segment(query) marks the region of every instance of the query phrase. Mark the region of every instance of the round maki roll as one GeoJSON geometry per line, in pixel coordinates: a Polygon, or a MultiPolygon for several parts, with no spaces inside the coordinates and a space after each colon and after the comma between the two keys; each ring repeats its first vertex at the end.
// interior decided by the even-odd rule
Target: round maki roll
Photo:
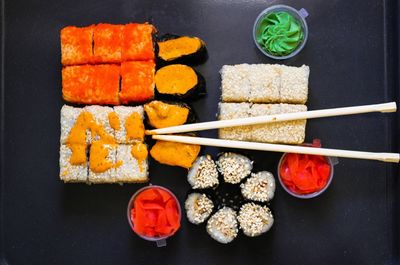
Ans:
{"type": "Polygon", "coordinates": [[[254,201],[263,202],[267,202],[273,199],[276,186],[274,177],[270,172],[264,171],[259,172],[251,174],[251,177],[246,180],[245,183],[241,184],[241,192],[244,198],[254,201]]]}
{"type": "Polygon", "coordinates": [[[206,61],[208,57],[206,46],[204,41],[197,37],[187,36],[180,36],[171,34],[167,34],[158,39],[157,43],[158,57],[158,63],[161,64],[180,63],[184,64],[195,65],[200,64],[206,61]]]}
{"type": "Polygon", "coordinates": [[[207,231],[210,236],[215,240],[219,242],[224,244],[229,243],[235,239],[238,233],[238,227],[237,216],[236,212],[232,209],[228,207],[224,207],[218,211],[212,216],[210,218],[207,223],[207,231]]]}
{"type": "Polygon", "coordinates": [[[195,193],[191,193],[186,200],[185,203],[186,214],[189,221],[190,222],[194,224],[198,224],[202,223],[209,217],[212,212],[214,205],[211,199],[208,198],[205,194],[195,193]]]}
{"type": "Polygon", "coordinates": [[[245,203],[241,208],[239,212],[238,219],[240,227],[245,235],[252,237],[258,236],[268,231],[272,226],[274,222],[273,216],[269,208],[265,206],[258,205],[254,203],[245,203]]]}
{"type": "Polygon", "coordinates": [[[195,121],[195,115],[191,108],[187,104],[179,102],[168,102],[155,100],[144,105],[144,109],[147,117],[148,124],[154,128],[163,128],[172,126],[176,126],[195,121]]]}
{"type": "Polygon", "coordinates": [[[213,159],[208,155],[198,157],[189,170],[187,177],[189,183],[193,189],[203,189],[210,188],[215,186],[219,184],[218,178],[218,174],[217,167],[213,159]]]}
{"type": "Polygon", "coordinates": [[[236,184],[240,182],[250,174],[253,167],[253,163],[250,159],[243,155],[238,154],[229,152],[227,152],[220,155],[217,161],[218,171],[222,174],[224,179],[226,183],[236,184]]]}
{"type": "Polygon", "coordinates": [[[197,72],[192,68],[186,65],[180,64],[174,64],[172,65],[165,66],[156,71],[155,77],[155,85],[158,96],[166,98],[191,99],[201,96],[206,94],[205,84],[205,80],[203,76],[197,72]]]}

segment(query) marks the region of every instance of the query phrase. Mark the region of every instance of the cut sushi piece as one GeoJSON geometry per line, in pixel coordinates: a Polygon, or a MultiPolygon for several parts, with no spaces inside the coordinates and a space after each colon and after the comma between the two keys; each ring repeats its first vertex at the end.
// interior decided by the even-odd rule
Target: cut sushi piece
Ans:
{"type": "Polygon", "coordinates": [[[181,64],[174,64],[172,65],[164,66],[157,71],[155,75],[155,85],[157,92],[160,96],[169,97],[175,97],[181,99],[194,98],[206,94],[205,85],[205,79],[197,72],[192,68],[188,66],[181,64]]]}
{"type": "Polygon", "coordinates": [[[81,104],[98,104],[102,105],[106,104],[115,105],[119,104],[118,92],[119,90],[120,67],[117,65],[84,65],[80,66],[70,66],[62,68],[62,91],[64,99],[69,102],[81,104]]]}
{"type": "Polygon", "coordinates": [[[143,24],[131,23],[124,26],[122,32],[123,37],[122,40],[122,61],[142,61],[153,60],[155,59],[154,48],[153,35],[157,32],[154,26],[150,24],[145,23],[143,24]]]}
{"type": "Polygon", "coordinates": [[[122,33],[124,26],[122,25],[104,24],[102,23],[95,26],[94,29],[93,40],[94,38],[94,63],[121,63],[122,43],[122,33]]]}
{"type": "Polygon", "coordinates": [[[190,168],[197,157],[201,149],[200,145],[195,145],[180,143],[171,142],[163,141],[157,141],[150,151],[151,156],[157,161],[162,164],[173,166],[179,166],[185,168],[190,168]]]}
{"type": "Polygon", "coordinates": [[[222,102],[242,102],[246,101],[255,102],[279,102],[280,98],[279,94],[280,84],[280,75],[271,65],[255,64],[251,65],[247,64],[242,64],[238,65],[224,65],[220,71],[221,75],[222,102]]]}
{"type": "MultiPolygon", "coordinates": [[[[72,155],[72,150],[68,145],[60,144],[60,156],[59,160],[60,174],[60,179],[67,183],[68,182],[87,182],[88,178],[88,165],[86,156],[85,154],[83,161],[75,163],[79,161],[71,161],[72,155]]],[[[77,149],[83,149],[86,154],[86,145],[73,144],[72,148],[77,149]]]]}
{"type": "Polygon", "coordinates": [[[138,103],[145,102],[151,100],[154,96],[154,83],[155,63],[152,61],[137,61],[135,62],[125,62],[121,64],[121,90],[119,95],[121,103],[125,104],[132,103],[138,103]]]}
{"type": "Polygon", "coordinates": [[[254,203],[247,203],[242,206],[239,212],[238,219],[240,227],[245,235],[252,237],[258,236],[270,230],[274,222],[273,216],[269,208],[265,206],[261,206],[254,203]]]}
{"type": "Polygon", "coordinates": [[[193,189],[204,189],[213,187],[219,184],[217,167],[214,161],[209,154],[205,156],[198,157],[189,170],[187,177],[189,183],[193,189]]]}
{"type": "Polygon", "coordinates": [[[221,75],[222,102],[242,102],[265,103],[290,103],[303,104],[307,101],[308,91],[308,87],[309,67],[304,65],[301,67],[292,67],[274,64],[241,64],[237,65],[224,65],[220,71],[221,75]]]}
{"type": "Polygon", "coordinates": [[[206,61],[208,57],[206,46],[204,41],[197,37],[185,36],[180,36],[171,34],[167,34],[162,36],[157,43],[158,47],[158,58],[161,64],[175,63],[179,63],[193,65],[202,63],[206,61]]]}
{"type": "Polygon", "coordinates": [[[216,162],[218,170],[222,175],[226,183],[236,184],[239,183],[250,174],[253,167],[253,162],[247,157],[243,155],[235,153],[230,152],[226,152],[219,155],[217,162],[216,162]]]}
{"type": "Polygon", "coordinates": [[[140,142],[144,140],[144,126],[143,122],[144,112],[142,106],[131,107],[123,106],[115,106],[114,111],[118,117],[119,126],[119,130],[115,130],[115,138],[117,143],[127,144],[131,144],[139,141],[140,142]]]}
{"type": "Polygon", "coordinates": [[[276,187],[275,180],[273,176],[270,172],[264,171],[256,173],[252,173],[250,178],[247,179],[246,182],[240,185],[243,197],[249,200],[261,202],[267,202],[273,199],[276,187]]]}
{"type": "Polygon", "coordinates": [[[86,27],[82,27],[68,26],[63,28],[60,33],[61,45],[61,63],[65,66],[72,65],[87,64],[92,62],[92,55],[93,53],[92,48],[94,25],[86,27]]]}
{"type": "Polygon", "coordinates": [[[191,109],[187,104],[178,102],[151,101],[151,102],[144,105],[144,109],[148,118],[149,125],[155,128],[161,128],[173,126],[181,125],[185,123],[194,121],[195,119],[194,115],[191,109]]]}
{"type": "MultiPolygon", "coordinates": [[[[293,121],[270,123],[257,125],[233,127],[229,128],[223,128],[219,129],[219,138],[224,139],[239,140],[260,142],[294,144],[300,144],[304,142],[306,124],[306,120],[296,120],[298,121],[293,121]]],[[[220,112],[218,118],[220,120],[251,117],[284,113],[307,111],[307,107],[304,105],[278,104],[262,104],[240,103],[219,103],[220,112]]]]}
{"type": "MultiPolygon", "coordinates": [[[[60,120],[61,128],[60,144],[66,144],[69,136],[72,129],[75,125],[78,119],[78,118],[82,111],[82,108],[76,108],[71,106],[65,105],[61,108],[60,120]]],[[[78,142],[74,142],[80,144],[89,143],[89,139],[86,139],[88,140],[78,142]]]]}
{"type": "Polygon", "coordinates": [[[116,183],[116,168],[122,165],[122,162],[117,162],[116,160],[117,144],[109,144],[102,141],[95,141],[90,145],[89,166],[89,177],[88,179],[90,183],[116,183]]]}
{"type": "Polygon", "coordinates": [[[208,198],[205,194],[195,193],[191,193],[186,200],[185,203],[186,214],[189,221],[190,222],[197,225],[198,224],[202,223],[209,217],[213,210],[214,206],[212,200],[208,198]]]}
{"type": "Polygon", "coordinates": [[[87,106],[83,108],[83,111],[90,113],[93,120],[91,124],[91,130],[89,130],[89,143],[100,140],[101,137],[103,141],[114,143],[114,130],[111,126],[109,120],[109,114],[113,112],[113,108],[104,106],[91,105],[93,106],[87,106]]]}
{"type": "Polygon", "coordinates": [[[227,244],[233,241],[236,237],[238,233],[238,227],[237,216],[236,212],[232,209],[228,207],[224,207],[210,217],[207,223],[207,231],[210,236],[215,240],[221,243],[227,244]]]}
{"type": "Polygon", "coordinates": [[[140,183],[148,181],[148,170],[147,149],[146,145],[142,143],[136,143],[128,145],[122,144],[118,145],[116,153],[116,162],[121,164],[115,170],[115,181],[123,183],[140,183]]]}

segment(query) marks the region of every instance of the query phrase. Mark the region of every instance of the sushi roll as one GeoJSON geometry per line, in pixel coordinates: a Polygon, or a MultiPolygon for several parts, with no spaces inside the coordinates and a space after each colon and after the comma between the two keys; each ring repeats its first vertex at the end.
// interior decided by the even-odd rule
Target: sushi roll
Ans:
{"type": "Polygon", "coordinates": [[[196,145],[180,143],[164,141],[158,140],[154,145],[150,151],[151,156],[157,161],[162,164],[173,166],[178,166],[189,169],[193,163],[196,159],[200,151],[201,147],[200,145],[196,145]]]}
{"type": "Polygon", "coordinates": [[[121,144],[117,146],[116,155],[116,162],[120,164],[115,169],[115,181],[121,183],[142,183],[148,181],[148,161],[147,157],[148,153],[147,150],[147,146],[143,143],[138,142],[130,145],[126,144],[121,144]]]}
{"type": "Polygon", "coordinates": [[[81,27],[69,26],[65,27],[60,31],[61,49],[61,62],[63,66],[73,65],[87,64],[93,62],[93,38],[94,26],[92,25],[87,27],[81,27]]]}
{"type": "Polygon", "coordinates": [[[206,61],[208,57],[206,46],[204,41],[197,37],[185,36],[181,36],[170,34],[166,34],[159,39],[157,43],[158,49],[158,59],[161,64],[179,63],[193,65],[200,64],[206,61]]]}
{"type": "Polygon", "coordinates": [[[264,171],[256,173],[252,173],[250,178],[247,179],[246,182],[240,185],[243,197],[249,200],[261,202],[267,202],[273,199],[276,186],[274,177],[270,172],[264,171]]]}
{"type": "Polygon", "coordinates": [[[113,115],[116,120],[111,123],[117,123],[112,126],[119,129],[115,131],[115,138],[117,143],[124,144],[131,144],[140,141],[144,141],[144,126],[143,122],[144,112],[142,106],[131,107],[125,106],[117,106],[113,108],[116,115],[113,115]]]}
{"type": "Polygon", "coordinates": [[[156,91],[160,97],[169,98],[188,99],[192,99],[206,94],[206,86],[204,77],[192,68],[186,65],[180,64],[175,64],[171,65],[165,66],[156,71],[155,77],[155,83],[156,91]]]}
{"type": "Polygon", "coordinates": [[[88,179],[90,183],[116,183],[116,173],[115,169],[121,165],[121,162],[116,162],[117,149],[117,145],[105,143],[101,141],[95,141],[90,145],[89,154],[89,174],[88,179]]]}
{"type": "Polygon", "coordinates": [[[236,212],[232,209],[228,207],[224,207],[210,217],[207,223],[207,227],[206,228],[209,235],[215,240],[221,243],[226,244],[231,242],[235,239],[238,234],[238,227],[237,216],[236,212]]]}
{"type": "Polygon", "coordinates": [[[60,152],[59,164],[60,170],[60,179],[66,183],[71,182],[87,182],[88,178],[88,164],[86,154],[86,148],[87,148],[85,144],[70,144],[66,145],[62,144],[60,146],[60,152]],[[77,152],[77,150],[82,150],[84,155],[77,158],[73,158],[73,151],[77,152]]]}
{"type": "Polygon", "coordinates": [[[215,186],[219,184],[218,178],[218,174],[217,167],[213,159],[208,155],[204,156],[199,156],[193,164],[193,166],[189,170],[187,177],[189,183],[193,189],[201,189],[210,188],[215,186]]]}
{"type": "Polygon", "coordinates": [[[239,225],[241,229],[246,236],[253,237],[258,236],[270,230],[274,222],[273,216],[269,208],[265,206],[261,206],[254,203],[245,203],[241,208],[239,212],[238,218],[239,225]]]}
{"type": "Polygon", "coordinates": [[[217,161],[217,166],[218,170],[222,175],[226,183],[236,184],[241,182],[241,180],[245,178],[250,174],[253,167],[253,161],[246,157],[246,156],[230,152],[227,152],[220,155],[217,161]]]}
{"type": "Polygon", "coordinates": [[[205,194],[195,193],[191,193],[186,200],[185,203],[186,214],[189,221],[190,222],[197,225],[198,224],[202,223],[209,217],[212,212],[214,205],[211,199],[208,198],[205,194]]]}
{"type": "Polygon", "coordinates": [[[122,40],[123,36],[122,32],[125,25],[116,25],[103,23],[99,23],[94,28],[93,39],[93,43],[94,63],[121,63],[122,45],[122,40]]]}
{"type": "Polygon", "coordinates": [[[195,120],[195,115],[191,108],[187,104],[178,102],[167,102],[155,100],[157,101],[152,101],[144,105],[144,109],[146,113],[148,124],[154,128],[161,128],[180,125],[187,123],[194,122],[195,120]]]}
{"type": "Polygon", "coordinates": [[[122,61],[142,61],[153,60],[155,59],[154,46],[154,35],[157,31],[155,27],[151,24],[147,23],[129,23],[124,26],[122,30],[122,61]]]}

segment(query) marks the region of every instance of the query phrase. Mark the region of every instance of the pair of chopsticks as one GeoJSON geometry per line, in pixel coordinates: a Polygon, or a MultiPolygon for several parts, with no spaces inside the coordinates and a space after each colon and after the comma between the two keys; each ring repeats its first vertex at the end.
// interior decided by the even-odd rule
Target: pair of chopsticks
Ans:
{"type": "Polygon", "coordinates": [[[396,153],[381,153],[332,149],[287,145],[251,142],[206,138],[185,136],[171,135],[162,135],[169,134],[198,131],[223,128],[261,124],[276,122],[296,120],[338,116],[376,112],[387,113],[397,111],[396,101],[388,103],[337,108],[291,113],[259,116],[247,118],[215,121],[183,125],[151,130],[147,130],[145,134],[152,135],[153,139],[166,141],[170,141],[182,143],[221,147],[266,151],[295,153],[352,158],[373,160],[377,160],[387,162],[399,163],[400,158],[400,154],[396,153]]]}

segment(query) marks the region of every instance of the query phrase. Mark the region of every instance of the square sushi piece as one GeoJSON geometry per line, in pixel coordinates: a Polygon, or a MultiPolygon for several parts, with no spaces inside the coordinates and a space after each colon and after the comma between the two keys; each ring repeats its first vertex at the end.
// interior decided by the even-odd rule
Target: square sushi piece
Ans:
{"type": "Polygon", "coordinates": [[[60,33],[61,45],[61,61],[63,66],[74,65],[87,64],[92,62],[92,53],[93,55],[92,47],[94,27],[93,25],[86,27],[82,27],[68,26],[63,28],[60,33]]]}
{"type": "Polygon", "coordinates": [[[78,120],[78,118],[81,114],[82,112],[82,108],[78,108],[66,105],[63,105],[62,109],[61,107],[60,120],[61,129],[60,142],[61,144],[65,144],[68,142],[72,144],[74,143],[76,144],[80,144],[89,143],[89,139],[87,135],[85,140],[87,141],[83,142],[79,140],[71,140],[76,142],[71,142],[68,138],[70,134],[72,129],[76,124],[78,120]]]}
{"type": "Polygon", "coordinates": [[[151,100],[154,96],[154,89],[155,85],[154,81],[155,69],[155,63],[152,61],[137,61],[133,62],[123,62],[121,65],[121,90],[119,95],[121,103],[125,104],[132,103],[140,103],[145,102],[151,100]]]}
{"type": "MultiPolygon", "coordinates": [[[[139,183],[148,181],[148,165],[147,154],[146,159],[140,160],[134,157],[134,152],[132,152],[132,148],[136,148],[136,145],[140,145],[145,146],[145,144],[141,143],[137,143],[128,145],[124,144],[119,144],[117,148],[117,152],[116,161],[120,164],[115,170],[115,181],[123,183],[139,183]]],[[[147,152],[147,146],[146,148],[146,154],[147,152]]]]}
{"type": "Polygon", "coordinates": [[[90,145],[89,158],[89,174],[88,179],[90,183],[116,183],[116,169],[119,165],[116,160],[117,150],[117,144],[109,144],[102,141],[95,141],[90,145]]]}
{"type": "Polygon", "coordinates": [[[93,65],[71,66],[64,67],[62,70],[62,93],[65,100],[72,103],[85,104],[115,105],[119,104],[118,91],[119,93],[120,68],[118,65],[110,64],[106,64],[102,65],[93,65]]]}
{"type": "MultiPolygon", "coordinates": [[[[65,182],[87,182],[88,178],[88,165],[86,155],[84,163],[74,164],[74,161],[71,161],[72,150],[68,145],[60,144],[60,156],[59,160],[60,174],[60,179],[65,182]]],[[[86,149],[86,145],[80,145],[76,144],[73,148],[81,148],[86,149]]]]}
{"type": "Polygon", "coordinates": [[[103,24],[99,24],[94,27],[94,45],[94,63],[120,63],[122,56],[122,34],[124,26],[122,25],[103,24]]]}
{"type": "Polygon", "coordinates": [[[307,100],[308,96],[308,83],[310,71],[309,66],[303,65],[300,67],[295,67],[282,65],[278,65],[281,71],[281,77],[280,98],[280,102],[285,103],[305,104],[307,100]]]}
{"type": "Polygon", "coordinates": [[[131,144],[137,142],[142,142],[144,139],[144,126],[143,122],[144,116],[144,111],[142,106],[131,107],[125,106],[115,106],[114,111],[118,118],[119,125],[117,130],[115,130],[115,138],[118,144],[131,144]]]}
{"type": "Polygon", "coordinates": [[[115,132],[110,123],[110,119],[109,118],[112,112],[113,112],[113,108],[105,106],[91,105],[93,106],[87,106],[83,108],[83,111],[90,113],[95,125],[97,131],[95,136],[89,130],[89,143],[100,140],[110,143],[114,143],[115,132]]]}
{"type": "Polygon", "coordinates": [[[153,34],[155,34],[156,30],[154,26],[146,23],[142,24],[135,23],[131,23],[125,25],[123,29],[122,54],[122,61],[138,61],[153,60],[155,59],[153,39],[153,34]]]}
{"type": "MultiPolygon", "coordinates": [[[[299,120],[297,121],[292,121],[269,123],[257,125],[241,126],[236,127],[219,129],[219,138],[226,139],[273,143],[296,144],[300,144],[304,142],[305,134],[306,120],[299,120]]],[[[305,105],[279,104],[271,104],[231,103],[221,103],[219,118],[220,120],[268,115],[305,111],[308,109],[305,105]]]]}

